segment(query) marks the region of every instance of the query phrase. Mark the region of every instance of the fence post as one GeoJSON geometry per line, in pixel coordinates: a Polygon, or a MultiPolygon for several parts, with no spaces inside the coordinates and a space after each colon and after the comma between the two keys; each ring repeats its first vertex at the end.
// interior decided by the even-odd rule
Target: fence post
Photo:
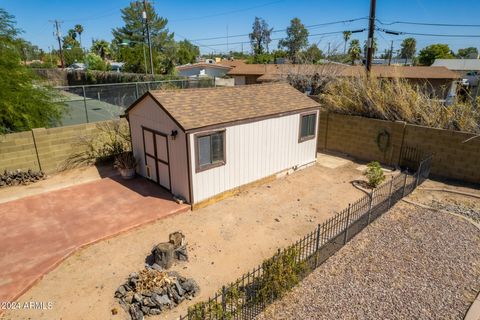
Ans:
{"type": "Polygon", "coordinates": [[[86,118],[86,122],[89,123],[88,113],[87,108],[86,95],[85,86],[82,86],[83,95],[84,101],[84,106],[86,118]]]}
{"type": "Polygon", "coordinates": [[[135,82],[135,85],[136,99],[140,98],[139,97],[139,93],[138,82],[135,82]]]}
{"type": "Polygon", "coordinates": [[[223,284],[222,289],[222,320],[225,320],[226,318],[226,288],[223,284]]]}
{"type": "Polygon", "coordinates": [[[393,183],[394,177],[392,176],[389,189],[389,199],[388,208],[391,208],[392,204],[392,197],[393,183]]]}
{"type": "Polygon", "coordinates": [[[349,204],[348,208],[347,219],[345,231],[344,241],[344,245],[346,244],[348,236],[348,230],[350,217],[351,209],[351,204],[349,204]]]}
{"type": "Polygon", "coordinates": [[[409,174],[405,173],[404,172],[405,176],[403,190],[402,198],[403,197],[405,197],[406,189],[406,184],[408,175],[409,174]]]}
{"type": "Polygon", "coordinates": [[[417,188],[419,183],[421,173],[422,169],[423,161],[421,161],[419,166],[417,170],[417,175],[416,179],[415,188],[417,188]]]}
{"type": "Polygon", "coordinates": [[[319,223],[317,226],[316,240],[315,263],[315,268],[319,267],[318,266],[318,253],[320,245],[320,238],[321,234],[320,233],[321,226],[319,223]]]}
{"type": "Polygon", "coordinates": [[[367,221],[367,225],[371,224],[370,223],[371,217],[371,212],[373,204],[373,200],[375,193],[375,188],[370,195],[369,208],[368,207],[367,221]]]}

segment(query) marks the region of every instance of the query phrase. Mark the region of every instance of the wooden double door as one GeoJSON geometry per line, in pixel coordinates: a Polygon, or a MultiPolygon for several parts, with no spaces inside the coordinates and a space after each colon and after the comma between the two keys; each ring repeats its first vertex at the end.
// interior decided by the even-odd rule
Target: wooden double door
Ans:
{"type": "Polygon", "coordinates": [[[145,157],[146,175],[151,180],[170,191],[171,189],[171,180],[169,162],[168,135],[146,127],[142,127],[145,157]]]}

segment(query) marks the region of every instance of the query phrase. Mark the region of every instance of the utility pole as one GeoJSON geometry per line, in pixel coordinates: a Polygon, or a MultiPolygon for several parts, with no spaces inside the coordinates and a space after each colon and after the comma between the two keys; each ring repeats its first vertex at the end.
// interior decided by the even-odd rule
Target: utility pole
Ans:
{"type": "Polygon", "coordinates": [[[390,67],[391,63],[393,54],[393,40],[391,40],[391,45],[389,55],[389,60],[388,64],[390,67]]]}
{"type": "Polygon", "coordinates": [[[56,37],[58,41],[59,50],[61,63],[61,66],[62,70],[65,66],[64,65],[64,59],[63,54],[61,37],[60,26],[63,21],[55,20],[49,20],[49,22],[54,23],[55,27],[55,31],[56,30],[54,34],[56,37]]]}
{"type": "Polygon", "coordinates": [[[373,43],[374,39],[375,21],[376,4],[376,0],[371,0],[370,6],[369,25],[367,44],[367,59],[366,64],[367,74],[369,74],[371,70],[373,54],[373,43]]]}
{"type": "Polygon", "coordinates": [[[330,50],[331,44],[329,41],[328,43],[327,58],[331,57],[330,56],[330,50]]]}
{"type": "Polygon", "coordinates": [[[152,54],[152,49],[150,35],[148,19],[147,12],[147,0],[143,0],[144,10],[142,13],[142,16],[145,22],[146,32],[147,36],[147,40],[149,48],[150,60],[150,64],[151,74],[154,75],[153,59],[152,54]]]}

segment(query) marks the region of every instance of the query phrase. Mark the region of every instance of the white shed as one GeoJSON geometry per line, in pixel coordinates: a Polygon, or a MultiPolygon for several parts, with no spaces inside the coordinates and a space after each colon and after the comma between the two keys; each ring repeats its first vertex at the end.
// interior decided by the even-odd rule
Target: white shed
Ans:
{"type": "Polygon", "coordinates": [[[140,175],[152,180],[194,206],[247,184],[269,177],[288,170],[295,170],[316,162],[317,129],[319,113],[319,104],[287,84],[276,83],[235,87],[149,91],[141,97],[125,111],[130,124],[133,152],[139,163],[137,171],[140,175]]]}

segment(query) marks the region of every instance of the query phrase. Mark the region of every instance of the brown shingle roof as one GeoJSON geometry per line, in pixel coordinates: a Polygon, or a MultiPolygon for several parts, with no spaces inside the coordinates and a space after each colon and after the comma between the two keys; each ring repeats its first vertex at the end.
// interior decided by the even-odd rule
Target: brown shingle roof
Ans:
{"type": "MultiPolygon", "coordinates": [[[[420,66],[372,66],[372,75],[383,78],[395,78],[418,79],[458,79],[460,75],[444,67],[420,66]]],[[[342,75],[345,76],[359,76],[365,74],[365,67],[361,66],[353,66],[343,70],[342,75]]]]}
{"type": "Polygon", "coordinates": [[[232,67],[220,64],[206,63],[194,63],[196,64],[191,64],[179,66],[176,67],[178,71],[179,70],[186,70],[196,68],[215,68],[228,70],[232,67]]]}
{"type": "MultiPolygon", "coordinates": [[[[340,76],[360,76],[365,74],[365,66],[351,66],[331,64],[317,65],[302,65],[282,64],[278,65],[274,64],[243,64],[235,67],[228,72],[228,75],[260,75],[259,81],[272,81],[284,79],[289,74],[295,73],[300,74],[310,74],[316,72],[321,73],[328,72],[340,76]]],[[[444,67],[412,66],[372,66],[372,74],[378,77],[389,78],[395,78],[397,77],[411,79],[458,79],[460,75],[444,67]]]]}
{"type": "MultiPolygon", "coordinates": [[[[170,115],[184,130],[189,130],[237,121],[265,117],[310,108],[320,107],[318,103],[287,84],[283,83],[263,84],[231,87],[173,90],[163,90],[149,91],[150,94],[170,115]]],[[[127,112],[136,105],[134,103],[127,112]]]]}

